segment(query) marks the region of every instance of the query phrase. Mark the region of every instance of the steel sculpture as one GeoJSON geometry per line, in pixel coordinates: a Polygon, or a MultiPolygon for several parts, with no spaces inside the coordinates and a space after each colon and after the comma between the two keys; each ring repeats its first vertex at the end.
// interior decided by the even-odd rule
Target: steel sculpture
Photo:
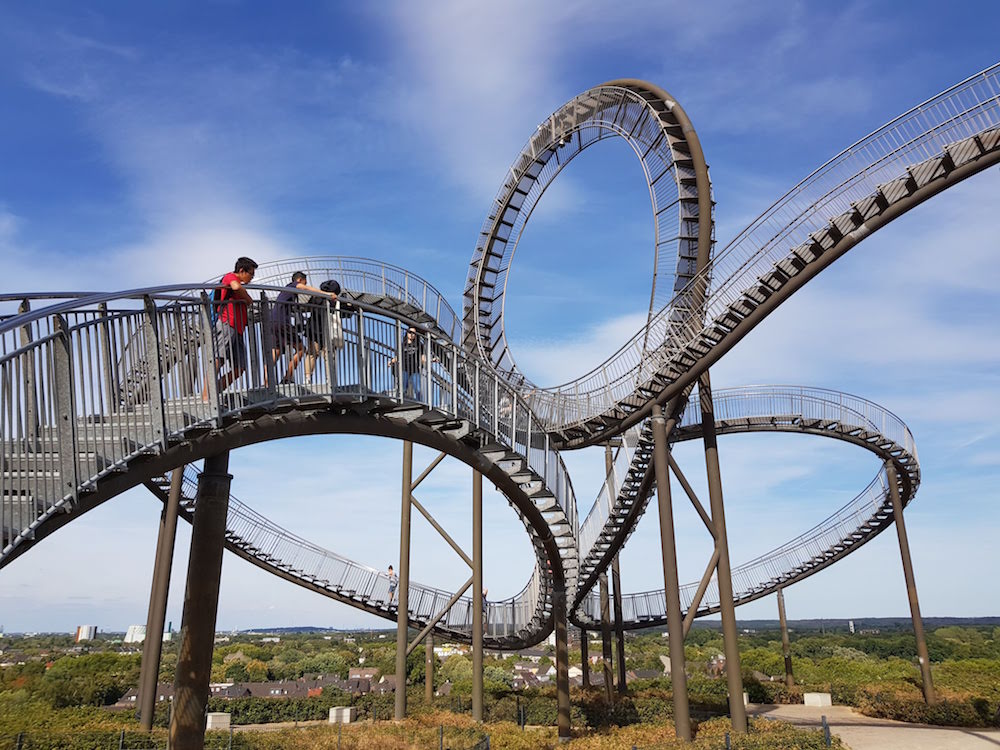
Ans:
{"type": "MultiPolygon", "coordinates": [[[[680,586],[670,572],[671,529],[663,529],[666,589],[622,596],[615,585],[615,630],[669,622],[672,642],[680,642],[695,616],[722,610],[728,649],[735,647],[732,606],[778,592],[783,615],[783,589],[835,562],[896,522],[928,702],[934,699],[902,514],[920,484],[920,471],[912,436],[899,418],[866,400],[826,390],[770,386],[712,392],[708,368],[788,296],[871,233],[925,200],[1000,161],[1000,66],[994,66],[906,113],[840,154],[800,183],[713,257],[711,192],[698,138],[682,108],[662,89],[633,79],[610,82],[577,96],[542,123],[514,162],[483,227],[466,283],[462,321],[429,283],[397,267],[357,258],[292,259],[262,267],[247,340],[251,363],[245,376],[227,392],[216,392],[209,284],[168,286],[108,293],[27,293],[0,297],[0,569],[76,517],[131,487],[144,483],[167,503],[157,558],[165,558],[173,512],[195,525],[193,551],[212,569],[223,546],[287,580],[397,622],[405,649],[406,626],[474,642],[477,647],[531,645],[556,630],[560,736],[569,736],[566,630],[570,619],[585,632],[602,628],[602,605],[595,588],[634,529],[655,489],[668,490],[667,471],[673,472],[715,541],[712,557],[700,582],[680,586]],[[229,450],[296,434],[372,434],[430,446],[471,466],[477,498],[483,476],[503,492],[531,538],[537,565],[522,592],[507,600],[481,603],[481,543],[474,533],[472,597],[407,582],[397,610],[389,606],[386,576],[285,531],[229,495],[226,467],[229,450]],[[538,387],[519,373],[506,337],[502,314],[508,274],[524,226],[548,185],[578,153],[608,137],[622,137],[636,152],[648,183],[655,225],[653,275],[649,314],[641,330],[599,368],[559,387],[538,387]],[[814,529],[730,572],[715,436],[745,431],[783,431],[822,435],[861,446],[877,455],[884,467],[866,489],[814,529]],[[338,278],[344,286],[340,313],[319,297],[305,305],[326,334],[315,382],[278,383],[270,352],[271,299],[291,269],[338,278]],[[573,487],[557,450],[603,443],[620,439],[594,506],[580,522],[573,487]],[[668,445],[698,437],[705,443],[710,512],[692,490],[668,445]],[[404,326],[420,328],[423,391],[417,399],[403,391],[400,346],[404,326]],[[344,332],[342,346],[329,335],[336,325],[344,332]],[[195,492],[195,465],[207,462],[195,492]]],[[[189,614],[191,682],[173,735],[183,744],[197,733],[218,577],[190,582],[187,595],[204,603],[189,614]]],[[[149,619],[155,622],[169,575],[157,563],[149,619]]],[[[416,504],[410,477],[404,483],[404,512],[416,504]]],[[[743,729],[742,706],[730,704],[735,728],[743,729]]],[[[677,732],[686,735],[681,705],[677,732]]]]}

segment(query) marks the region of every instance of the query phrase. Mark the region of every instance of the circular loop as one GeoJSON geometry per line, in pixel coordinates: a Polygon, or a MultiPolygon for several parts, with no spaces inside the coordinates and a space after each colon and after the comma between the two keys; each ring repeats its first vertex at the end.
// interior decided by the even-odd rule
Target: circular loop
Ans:
{"type": "MultiPolygon", "coordinates": [[[[699,236],[703,231],[701,213],[710,224],[712,211],[700,212],[697,163],[704,163],[684,112],[664,90],[642,81],[622,80],[600,85],[576,96],[543,121],[515,160],[483,226],[467,279],[463,317],[463,340],[466,347],[477,351],[514,385],[519,386],[536,408],[555,393],[561,399],[590,398],[591,394],[567,394],[564,389],[538,388],[518,370],[507,340],[503,316],[506,287],[513,258],[524,229],[541,196],[564,167],[585,149],[610,137],[622,137],[638,156],[648,186],[654,223],[654,263],[646,336],[642,337],[640,358],[647,359],[665,343],[652,334],[648,322],[673,299],[675,291],[686,287],[699,270],[699,236]]],[[[552,408],[535,409],[548,428],[557,429],[564,423],[552,408]]],[[[675,304],[674,314],[698,314],[699,303],[692,297],[686,311],[675,304]]]]}

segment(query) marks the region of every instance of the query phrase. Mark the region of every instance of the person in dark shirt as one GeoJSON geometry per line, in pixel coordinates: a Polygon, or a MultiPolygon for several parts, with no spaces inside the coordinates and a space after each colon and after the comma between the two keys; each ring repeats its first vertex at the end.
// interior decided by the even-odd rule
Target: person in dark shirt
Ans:
{"type": "MultiPolygon", "coordinates": [[[[281,381],[282,384],[292,383],[295,370],[306,351],[302,338],[299,332],[297,319],[299,294],[312,293],[331,297],[335,301],[336,295],[308,285],[306,272],[295,271],[290,282],[278,296],[273,309],[271,322],[274,347],[271,354],[276,365],[281,355],[286,350],[291,352],[285,375],[281,381]]],[[[312,295],[307,294],[303,295],[311,299],[312,295]]]]}
{"type": "MultiPolygon", "coordinates": [[[[404,398],[409,397],[421,401],[421,378],[422,366],[426,360],[426,356],[423,351],[422,342],[418,336],[416,328],[408,327],[401,346],[402,368],[402,386],[404,398]]],[[[394,356],[389,362],[389,367],[395,367],[398,359],[394,356]]]]}

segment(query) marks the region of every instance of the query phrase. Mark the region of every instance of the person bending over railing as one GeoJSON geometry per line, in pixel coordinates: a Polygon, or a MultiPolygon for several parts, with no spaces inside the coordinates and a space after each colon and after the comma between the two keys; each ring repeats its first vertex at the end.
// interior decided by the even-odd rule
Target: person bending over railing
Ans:
{"type": "MultiPolygon", "coordinates": [[[[258,264],[248,257],[241,257],[236,260],[233,272],[225,275],[213,295],[212,312],[216,316],[213,328],[213,337],[215,353],[214,364],[217,377],[217,393],[221,393],[246,372],[248,359],[244,335],[248,321],[248,307],[253,300],[243,286],[253,280],[258,264]],[[224,374],[221,372],[224,362],[229,362],[229,371],[224,374]]],[[[207,373],[201,400],[207,403],[209,399],[207,373]]]]}

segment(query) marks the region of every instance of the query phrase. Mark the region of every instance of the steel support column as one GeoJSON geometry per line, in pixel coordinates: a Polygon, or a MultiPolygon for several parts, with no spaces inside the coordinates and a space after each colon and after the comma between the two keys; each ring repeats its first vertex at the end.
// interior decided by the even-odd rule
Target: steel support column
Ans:
{"type": "Polygon", "coordinates": [[[229,451],[205,458],[204,469],[200,475],[192,532],[182,624],[182,637],[176,672],[169,740],[172,750],[203,750],[210,678],[230,490],[232,476],[228,473],[229,451]]]}
{"type": "Polygon", "coordinates": [[[666,424],[661,407],[654,406],[651,419],[654,439],[654,468],[656,481],[663,567],[671,669],[675,730],[677,737],[685,741],[692,739],[684,650],[684,631],[681,611],[672,505],[668,470],[669,466],[666,424]]]}
{"type": "Polygon", "coordinates": [[[485,602],[483,590],[482,567],[482,499],[483,485],[481,472],[473,470],[473,499],[472,506],[473,528],[472,538],[473,548],[473,588],[472,649],[473,662],[472,677],[472,714],[475,721],[481,722],[483,718],[483,638],[486,625],[485,616],[485,602]]]}
{"type": "Polygon", "coordinates": [[[891,461],[887,461],[885,465],[900,550],[902,564],[916,642],[925,701],[929,706],[937,702],[932,679],[929,656],[923,627],[908,540],[903,514],[903,508],[898,487],[898,477],[895,467],[891,461]]]}
{"type": "Polygon", "coordinates": [[[408,602],[411,517],[412,469],[413,465],[413,445],[411,441],[404,441],[403,448],[402,485],[399,564],[397,593],[397,634],[395,675],[396,679],[395,693],[394,716],[396,720],[404,720],[406,712],[406,662],[408,642],[408,602]]]}
{"type": "Polygon", "coordinates": [[[556,662],[557,716],[557,729],[560,742],[568,742],[571,738],[571,710],[569,689],[568,660],[568,629],[567,606],[565,585],[561,580],[553,589],[553,614],[555,638],[556,662]]]}
{"type": "Polygon", "coordinates": [[[434,681],[433,676],[435,659],[433,648],[433,633],[429,632],[425,639],[425,701],[428,706],[432,705],[434,690],[434,681]]]}
{"type": "Polygon", "coordinates": [[[780,586],[777,590],[777,598],[780,627],[785,670],[785,679],[787,687],[791,687],[795,684],[793,674],[789,640],[784,599],[783,588],[780,586]]]}
{"type": "Polygon", "coordinates": [[[184,466],[180,466],[173,471],[167,501],[161,513],[154,565],[142,658],[138,699],[140,724],[143,731],[151,731],[154,717],[158,675],[161,660],[163,631],[166,613],[180,499],[183,483],[184,466]]]}
{"type": "Polygon", "coordinates": [[[702,418],[702,427],[712,520],[715,528],[716,547],[718,551],[717,576],[724,641],[731,722],[734,732],[742,734],[747,732],[746,709],[743,700],[743,689],[732,581],[717,442],[710,376],[708,370],[701,375],[698,388],[702,418]]]}
{"type": "Polygon", "coordinates": [[[600,573],[599,578],[599,586],[602,646],[602,669],[605,696],[609,703],[612,699],[613,688],[612,653],[609,595],[608,579],[606,573],[600,573]]]}
{"type": "Polygon", "coordinates": [[[580,632],[581,648],[582,687],[586,689],[591,686],[590,679],[589,648],[589,637],[587,631],[581,627],[580,632]]]}
{"type": "MultiPolygon", "coordinates": [[[[625,655],[625,641],[623,623],[622,594],[620,576],[619,556],[617,552],[611,562],[611,578],[616,650],[615,659],[617,678],[616,682],[618,693],[624,695],[627,691],[625,655]]],[[[606,480],[609,487],[609,497],[617,497],[617,489],[614,472],[613,446],[610,442],[605,445],[606,480]]],[[[620,438],[617,443],[622,444],[620,438]]]]}

